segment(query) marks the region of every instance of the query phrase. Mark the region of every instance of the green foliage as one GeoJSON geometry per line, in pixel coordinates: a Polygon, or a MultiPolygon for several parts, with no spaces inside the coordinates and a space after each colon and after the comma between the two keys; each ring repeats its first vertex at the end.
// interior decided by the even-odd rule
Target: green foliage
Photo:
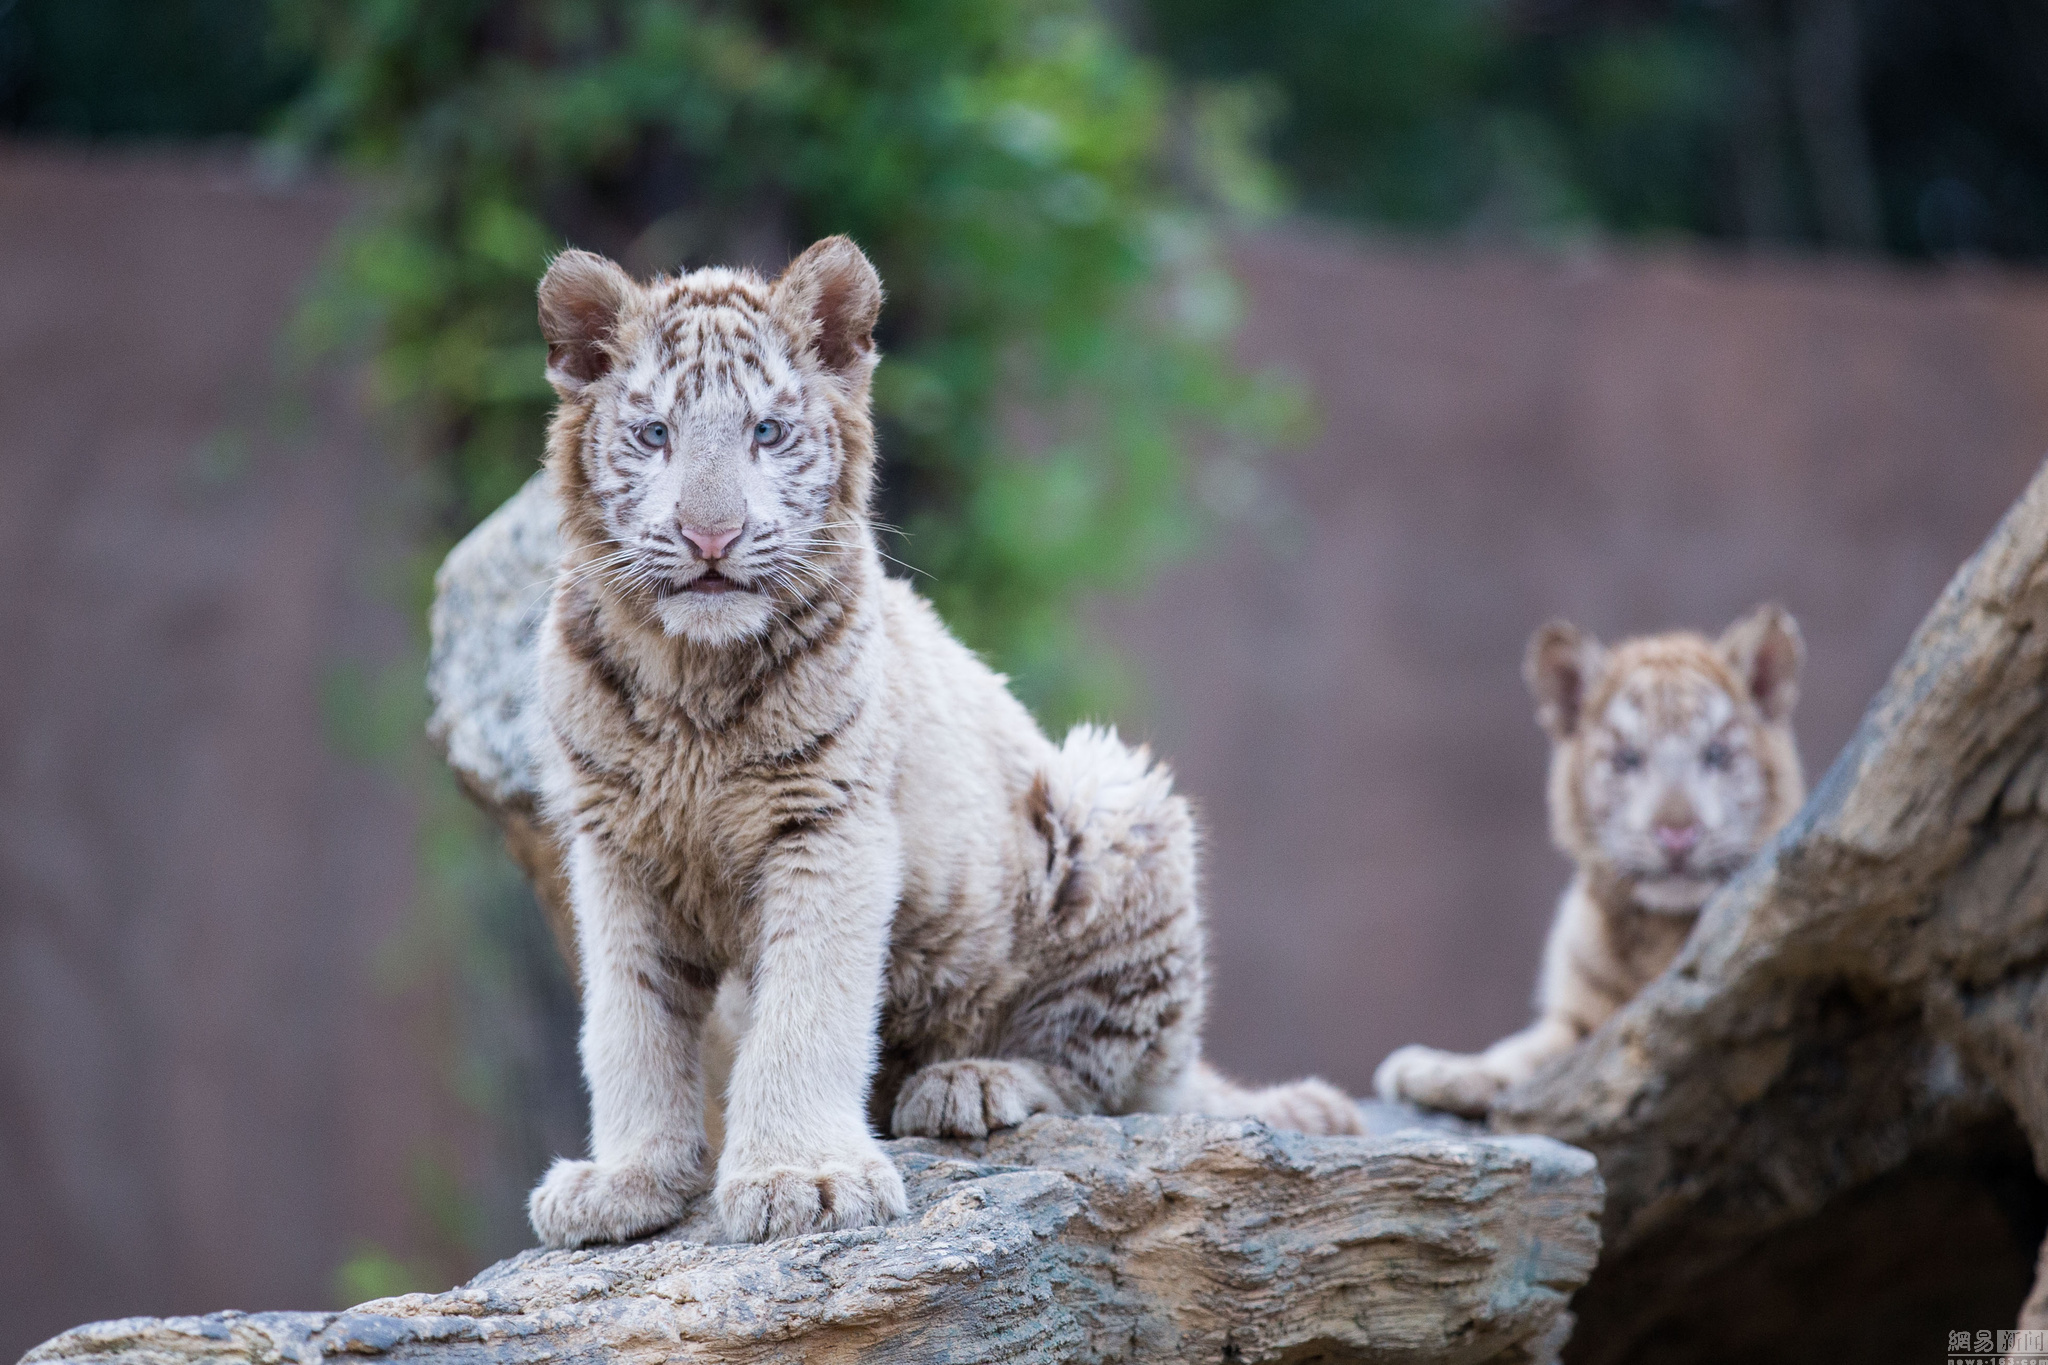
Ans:
{"type": "Polygon", "coordinates": [[[1665,22],[1593,23],[1555,32],[1516,27],[1514,8],[1491,0],[1152,0],[1149,27],[1170,59],[1197,73],[1265,80],[1283,108],[1275,150],[1312,208],[1425,233],[1475,229],[1540,238],[1605,226],[1629,232],[1711,228],[1714,151],[1739,72],[1722,31],[1686,13],[1665,22]]]}
{"type": "Polygon", "coordinates": [[[1550,43],[1525,81],[1531,104],[1557,109],[1573,177],[1584,189],[1585,210],[1613,229],[1632,232],[1711,231],[1716,227],[1716,148],[1733,130],[1732,114],[1744,75],[1728,37],[1702,23],[1676,23],[1596,30],[1550,43]]]}
{"type": "Polygon", "coordinates": [[[889,290],[875,398],[883,434],[885,515],[906,533],[891,551],[930,576],[922,583],[961,635],[1012,672],[1029,698],[1057,716],[1108,700],[1079,643],[1073,606],[1084,589],[1126,586],[1193,542],[1201,520],[1188,492],[1189,444],[1204,431],[1249,445],[1271,438],[1300,416],[1287,390],[1239,375],[1223,350],[1236,313],[1203,223],[1172,185],[1175,147],[1240,204],[1268,193],[1240,139],[1257,115],[1220,94],[1192,101],[1194,137],[1176,138],[1175,98],[1163,70],[1133,53],[1084,0],[804,0],[773,6],[646,0],[283,0],[290,34],[315,56],[316,78],[290,123],[300,146],[334,149],[389,181],[389,208],[352,240],[324,325],[374,325],[381,395],[419,419],[445,478],[446,530],[457,532],[502,500],[536,467],[548,401],[531,291],[550,254],[568,243],[608,252],[644,273],[738,258],[776,269],[793,249],[826,232],[848,232],[874,256],[889,290]]]}
{"type": "Polygon", "coordinates": [[[303,66],[272,42],[265,0],[0,0],[0,126],[85,137],[194,137],[251,131],[291,93],[303,77],[303,66]]]}
{"type": "Polygon", "coordinates": [[[1410,226],[1432,226],[1458,219],[1478,192],[1472,176],[1486,137],[1486,112],[1479,108],[1502,45],[1481,21],[1477,5],[1459,0],[1390,0],[1384,3],[1349,3],[1345,0],[1282,0],[1256,5],[1227,0],[1154,0],[1150,24],[1167,54],[1191,70],[1217,75],[1258,75],[1271,82],[1286,106],[1277,149],[1312,206],[1410,226]]]}
{"type": "MultiPolygon", "coordinates": [[[[1185,77],[1224,77],[1223,86],[1185,91],[1190,160],[1232,177],[1220,197],[1229,204],[1275,202],[1270,171],[1243,155],[1244,133],[1275,125],[1275,150],[1309,208],[1415,232],[1549,238],[1599,231],[1782,240],[1920,255],[2048,256],[2048,149],[2039,135],[2048,107],[2038,75],[2048,44],[2048,8],[2032,0],[1542,0],[1153,0],[1114,7],[1185,77]],[[1811,63],[1853,66],[1817,125],[1813,98],[1832,78],[1811,63]],[[1830,147],[1824,125],[1850,130],[1847,143],[1830,147]],[[1205,161],[1218,128],[1234,140],[1205,161]]],[[[459,0],[429,26],[398,5],[350,14],[325,0],[0,0],[0,127],[91,136],[186,136],[259,131],[300,84],[324,39],[352,26],[351,60],[386,40],[421,39],[402,62],[355,72],[326,108],[389,156],[411,143],[403,110],[465,78],[464,50],[480,42],[517,61],[554,59],[528,39],[536,21],[459,0]],[[279,43],[262,18],[273,3],[298,43],[279,43]]],[[[835,60],[840,48],[811,41],[812,8],[750,5],[697,14],[760,39],[780,56],[788,43],[835,60]]],[[[1005,10],[915,56],[937,66],[1017,18],[1005,10]]],[[[561,31],[603,43],[624,21],[562,11],[561,31]]],[[[717,94],[690,101],[701,127],[714,127],[726,105],[717,94]]],[[[781,202],[762,210],[792,230],[808,221],[781,202]]],[[[594,231],[553,206],[543,216],[553,227],[594,231]]],[[[940,25],[950,13],[901,11],[902,23],[940,25]]],[[[872,5],[852,5],[841,26],[871,24],[872,5]]],[[[625,199],[649,206],[646,181],[625,199]]]]}
{"type": "Polygon", "coordinates": [[[2048,158],[2038,133],[2048,109],[2037,74],[2048,45],[2048,12],[2034,0],[1637,0],[1627,5],[1581,0],[1149,0],[1146,27],[1167,59],[1196,74],[1263,81],[1281,110],[1274,151],[1313,209],[1406,230],[1540,240],[1602,232],[1655,236],[1677,233],[1930,255],[2048,256],[2048,158]]]}
{"type": "Polygon", "coordinates": [[[359,1244],[334,1272],[332,1294],[338,1306],[351,1307],[374,1300],[421,1292],[437,1292],[445,1288],[445,1276],[432,1267],[399,1259],[383,1247],[368,1242],[359,1244]]]}

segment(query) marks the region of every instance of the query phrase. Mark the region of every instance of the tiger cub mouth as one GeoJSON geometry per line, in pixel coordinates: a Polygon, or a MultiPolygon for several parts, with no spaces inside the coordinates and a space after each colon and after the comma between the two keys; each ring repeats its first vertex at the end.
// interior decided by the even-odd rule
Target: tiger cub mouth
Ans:
{"type": "Polygon", "coordinates": [[[722,575],[714,568],[707,568],[702,574],[686,583],[679,584],[671,580],[662,584],[658,594],[664,599],[683,594],[717,595],[731,592],[748,590],[746,586],[722,575]]]}

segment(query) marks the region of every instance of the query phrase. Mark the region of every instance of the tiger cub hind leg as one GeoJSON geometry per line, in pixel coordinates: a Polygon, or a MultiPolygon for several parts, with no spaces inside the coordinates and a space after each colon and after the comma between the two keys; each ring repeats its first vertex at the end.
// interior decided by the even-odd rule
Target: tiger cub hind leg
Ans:
{"type": "Polygon", "coordinates": [[[1043,912],[1019,938],[1033,965],[1030,993],[1017,1006],[992,1056],[932,1061],[911,1075],[895,1098],[891,1127],[898,1135],[979,1137],[1039,1113],[1194,1112],[1260,1119],[1275,1127],[1315,1134],[1361,1133],[1360,1111],[1341,1091],[1315,1078],[1254,1090],[1229,1082],[1200,1060],[1200,1029],[1207,995],[1203,935],[1195,893],[1195,833],[1188,807],[1144,750],[1125,746],[1112,732],[1083,725],[1071,732],[1031,793],[1031,815],[1048,848],[1043,912]]]}
{"type": "Polygon", "coordinates": [[[1043,1063],[1019,1059],[975,1058],[931,1063],[913,1074],[898,1093],[890,1127],[897,1136],[980,1138],[997,1129],[1015,1126],[1034,1113],[1070,1113],[1070,1105],[1061,1097],[1043,1063]]]}
{"type": "Polygon", "coordinates": [[[1355,1102],[1339,1089],[1315,1076],[1256,1089],[1235,1083],[1204,1061],[1192,1068],[1176,1102],[1176,1110],[1229,1118],[1255,1118],[1272,1127],[1319,1136],[1356,1135],[1364,1132],[1363,1117],[1355,1102]]]}

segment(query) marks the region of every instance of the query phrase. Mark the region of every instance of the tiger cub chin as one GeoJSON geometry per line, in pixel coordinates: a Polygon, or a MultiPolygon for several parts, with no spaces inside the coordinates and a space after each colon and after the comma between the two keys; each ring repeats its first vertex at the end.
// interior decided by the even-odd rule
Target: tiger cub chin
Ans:
{"type": "Polygon", "coordinates": [[[1803,649],[1796,623],[1781,607],[1765,604],[1712,640],[1685,632],[1643,637],[1607,648],[1568,624],[1554,621],[1534,634],[1524,670],[1552,745],[1548,803],[1553,842],[1578,865],[1549,933],[1539,975],[1535,1023],[1473,1056],[1412,1045],[1389,1054],[1374,1075],[1380,1096],[1478,1117],[1500,1093],[1567,1051],[1633,997],[1676,957],[1706,900],[1790,818],[1804,799],[1803,777],[1790,725],[1803,649]]]}
{"type": "Polygon", "coordinates": [[[591,1160],[558,1160],[528,1201],[534,1230],[551,1246],[630,1238],[671,1224],[707,1188],[725,1235],[743,1241],[870,1224],[904,1214],[904,1189],[875,1132],[976,1137],[1036,1113],[1196,1109],[1333,1132],[1358,1128],[1356,1107],[1320,1081],[1247,1092],[1200,1064],[1205,969],[1192,816],[1163,769],[1104,730],[1080,726],[1058,746],[906,583],[884,576],[869,511],[876,469],[870,399],[881,281],[852,241],[832,237],[809,248],[776,280],[716,267],[642,284],[605,259],[573,250],[555,260],[538,293],[556,407],[547,454],[565,545],[544,627],[538,675],[543,812],[562,847],[585,987],[581,1053],[592,1105],[591,1160]],[[716,1164],[706,1137],[706,1029],[722,984],[741,997],[716,1164]]]}

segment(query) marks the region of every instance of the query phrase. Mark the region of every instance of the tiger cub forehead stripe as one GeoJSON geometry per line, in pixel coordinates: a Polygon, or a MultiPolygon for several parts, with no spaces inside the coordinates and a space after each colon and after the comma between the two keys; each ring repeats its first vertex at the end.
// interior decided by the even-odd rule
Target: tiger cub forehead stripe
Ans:
{"type": "Polygon", "coordinates": [[[1678,736],[1718,730],[1738,717],[1732,680],[1719,670],[1711,673],[1688,664],[1671,665],[1668,660],[1662,665],[1639,664],[1619,679],[1599,720],[1617,731],[1645,738],[1658,735],[1678,736]]]}
{"type": "Polygon", "coordinates": [[[795,402],[797,373],[789,360],[787,339],[772,335],[772,324],[763,310],[705,303],[687,291],[656,310],[657,345],[635,358],[627,373],[635,394],[664,393],[669,405],[703,401],[707,393],[723,387],[743,390],[750,398],[795,402]]]}

